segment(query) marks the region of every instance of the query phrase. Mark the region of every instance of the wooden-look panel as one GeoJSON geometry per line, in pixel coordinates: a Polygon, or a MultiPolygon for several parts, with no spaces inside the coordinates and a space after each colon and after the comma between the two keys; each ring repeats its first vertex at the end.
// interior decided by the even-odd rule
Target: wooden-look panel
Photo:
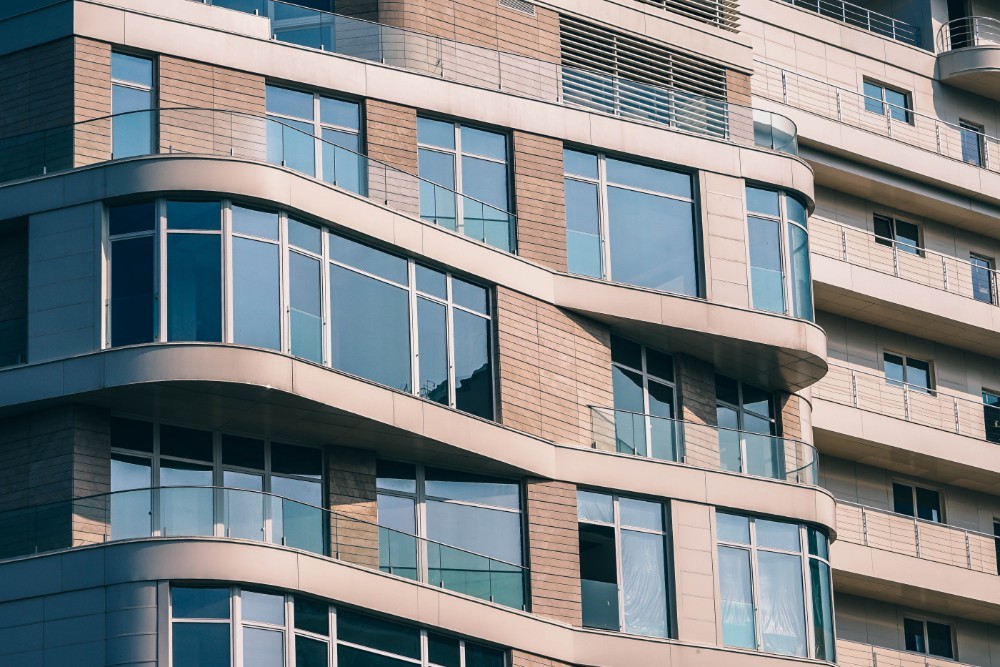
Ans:
{"type": "Polygon", "coordinates": [[[112,114],[111,83],[111,48],[109,44],[92,40],[76,38],[74,42],[74,90],[75,122],[92,121],[77,125],[74,134],[74,166],[82,166],[110,159],[112,154],[111,123],[106,117],[112,114]]]}
{"type": "Polygon", "coordinates": [[[557,271],[567,271],[567,257],[564,185],[562,147],[561,140],[513,131],[515,193],[516,197],[518,254],[527,259],[536,261],[557,271]]]}
{"type": "Polygon", "coordinates": [[[376,458],[374,452],[343,447],[330,447],[326,449],[329,494],[331,553],[340,559],[368,567],[379,567],[379,535],[377,525],[376,458]],[[354,518],[358,521],[343,518],[344,516],[354,518]]]}
{"type": "Polygon", "coordinates": [[[523,651],[514,650],[511,654],[511,663],[512,667],[573,667],[567,663],[523,652],[523,651]]]}
{"type": "MultiPolygon", "coordinates": [[[[680,419],[711,427],[717,425],[716,396],[714,367],[709,363],[686,355],[678,354],[674,356],[676,381],[680,402],[680,419]]],[[[686,463],[715,469],[719,467],[720,461],[718,435],[714,429],[693,427],[685,429],[685,441],[684,454],[686,463]]]]}
{"type": "Polygon", "coordinates": [[[416,176],[418,172],[417,117],[416,109],[368,98],[365,102],[366,135],[367,153],[372,160],[387,164],[394,169],[388,169],[373,161],[369,166],[369,197],[376,201],[382,201],[396,209],[412,215],[419,215],[419,186],[416,176]]]}
{"type": "Polygon", "coordinates": [[[579,627],[582,621],[576,493],[576,486],[571,483],[541,480],[527,480],[527,515],[529,559],[531,574],[531,613],[552,617],[579,627]]]}

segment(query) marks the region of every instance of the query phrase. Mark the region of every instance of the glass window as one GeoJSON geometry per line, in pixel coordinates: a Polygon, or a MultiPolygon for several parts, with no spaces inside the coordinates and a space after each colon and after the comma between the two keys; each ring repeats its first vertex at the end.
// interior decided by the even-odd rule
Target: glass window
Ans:
{"type": "Polygon", "coordinates": [[[201,202],[167,201],[167,292],[168,306],[167,339],[171,341],[193,341],[214,342],[222,340],[222,248],[221,225],[221,204],[217,202],[201,202]]]}
{"type": "Polygon", "coordinates": [[[943,522],[941,499],[938,491],[932,490],[910,485],[894,482],[892,486],[893,494],[893,512],[939,523],[943,522]]]}
{"type": "Polygon", "coordinates": [[[982,393],[984,409],[984,420],[985,434],[986,438],[989,442],[1000,443],[1000,392],[991,391],[983,389],[982,393]]]}
{"type": "Polygon", "coordinates": [[[834,661],[833,615],[829,564],[826,559],[826,536],[814,529],[808,529],[809,553],[802,552],[804,526],[783,522],[751,518],[716,512],[719,557],[720,589],[722,600],[724,645],[834,661]],[[806,628],[807,600],[813,625],[813,640],[810,645],[806,628]]]}
{"type": "Polygon", "coordinates": [[[155,116],[153,60],[117,52],[113,52],[111,65],[112,95],[112,157],[116,159],[150,154],[154,152],[155,132],[155,116]]]}
{"type": "Polygon", "coordinates": [[[111,271],[110,276],[110,344],[115,347],[156,341],[156,277],[155,273],[156,237],[156,202],[144,202],[137,204],[109,207],[108,211],[111,271]]]}
{"type": "Polygon", "coordinates": [[[233,237],[232,241],[233,267],[233,339],[235,343],[277,350],[281,350],[280,295],[280,247],[278,243],[279,214],[233,205],[232,210],[233,237]]]}
{"type": "Polygon", "coordinates": [[[933,389],[930,362],[884,351],[883,358],[884,372],[888,384],[926,393],[931,393],[933,389]]]}
{"type": "Polygon", "coordinates": [[[267,131],[267,151],[268,161],[312,176],[316,174],[316,163],[314,109],[314,96],[309,93],[268,85],[266,89],[267,131]]]}
{"type": "Polygon", "coordinates": [[[667,579],[668,556],[667,552],[665,506],[659,503],[587,491],[578,491],[580,564],[584,626],[658,637],[669,637],[671,632],[670,612],[672,605],[667,579]]]}
{"type": "Polygon", "coordinates": [[[813,311],[806,208],[800,201],[792,196],[774,191],[748,186],[746,192],[752,306],[756,309],[779,313],[787,313],[799,318],[813,320],[813,311]]]}
{"type": "Polygon", "coordinates": [[[996,282],[996,275],[993,259],[973,254],[970,257],[971,280],[974,299],[980,302],[997,305],[996,282]]]}
{"type": "Polygon", "coordinates": [[[985,140],[984,127],[981,125],[961,120],[960,125],[962,156],[963,161],[981,167],[985,167],[985,140]]]}
{"type": "Polygon", "coordinates": [[[904,618],[904,638],[906,650],[926,654],[952,659],[954,655],[951,627],[946,624],[910,618],[904,618]]]}
{"type": "Polygon", "coordinates": [[[672,461],[680,460],[680,431],[675,419],[676,394],[673,379],[673,359],[670,355],[613,335],[611,339],[614,410],[610,412],[598,408],[594,410],[595,433],[614,435],[614,451],[672,461]]]}
{"type": "Polygon", "coordinates": [[[720,375],[716,375],[717,413],[721,461],[723,469],[741,473],[778,479],[785,479],[784,444],[778,433],[773,396],[767,390],[720,375]]]}
{"type": "Polygon", "coordinates": [[[899,251],[918,255],[922,254],[922,247],[920,243],[919,232],[917,225],[883,215],[875,214],[873,220],[876,243],[892,247],[899,251]]]}
{"type": "Polygon", "coordinates": [[[872,113],[889,116],[894,120],[907,123],[912,123],[913,118],[911,97],[910,93],[890,88],[882,84],[865,79],[863,84],[865,100],[865,109],[872,113]]]}

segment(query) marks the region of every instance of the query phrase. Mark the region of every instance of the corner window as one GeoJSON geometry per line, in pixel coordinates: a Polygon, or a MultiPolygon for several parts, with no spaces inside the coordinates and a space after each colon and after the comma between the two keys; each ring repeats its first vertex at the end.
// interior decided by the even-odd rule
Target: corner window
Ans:
{"type": "MultiPolygon", "coordinates": [[[[676,391],[674,381],[673,359],[670,355],[612,334],[611,340],[612,374],[614,398],[614,415],[595,415],[595,419],[603,417],[603,421],[611,419],[614,426],[615,448],[618,452],[672,461],[679,461],[680,434],[675,420],[676,391]]],[[[598,423],[595,432],[602,434],[611,430],[598,423]]]]}
{"type": "Polygon", "coordinates": [[[938,523],[943,523],[943,517],[940,493],[937,491],[897,482],[893,482],[892,486],[893,498],[893,510],[896,513],[938,523]]]}
{"type": "Polygon", "coordinates": [[[666,506],[658,502],[582,490],[577,493],[579,525],[580,571],[582,590],[583,626],[657,637],[671,637],[671,594],[667,574],[669,563],[667,535],[668,515],[666,506]]]}
{"type": "Polygon", "coordinates": [[[773,396],[770,391],[721,375],[716,375],[717,421],[719,428],[720,457],[722,469],[747,474],[779,479],[784,479],[785,471],[783,442],[777,436],[777,426],[773,396]]]}
{"type": "Polygon", "coordinates": [[[16,220],[8,220],[0,223],[0,263],[3,267],[3,276],[0,282],[0,293],[4,305],[0,310],[0,367],[26,363],[27,359],[27,319],[29,283],[29,248],[28,217],[16,220]]]}
{"type": "Polygon", "coordinates": [[[984,427],[986,440],[995,443],[1000,443],[1000,392],[983,389],[982,393],[984,416],[984,427]]]}
{"type": "Polygon", "coordinates": [[[172,662],[177,665],[222,665],[227,666],[231,664],[231,619],[230,592],[228,588],[197,588],[171,587],[171,600],[172,662]]]}
{"type": "Polygon", "coordinates": [[[806,208],[798,199],[780,192],[747,186],[746,190],[751,291],[752,305],[756,309],[785,314],[808,320],[813,320],[813,305],[806,208]]]}
{"type": "Polygon", "coordinates": [[[963,120],[960,120],[961,145],[963,161],[981,167],[986,167],[985,131],[982,125],[963,120]]]}
{"type": "Polygon", "coordinates": [[[468,594],[519,609],[525,606],[521,497],[521,487],[517,481],[406,463],[379,461],[377,467],[379,542],[380,567],[382,571],[468,594]],[[432,540],[423,546],[418,544],[417,536],[432,540]]]}
{"type": "Polygon", "coordinates": [[[267,126],[267,161],[319,178],[334,185],[362,195],[367,194],[367,160],[361,153],[360,106],[357,102],[275,86],[266,86],[267,126]]]}
{"type": "Polygon", "coordinates": [[[911,618],[903,618],[905,649],[909,651],[951,659],[954,659],[955,653],[953,643],[952,629],[950,625],[927,620],[911,618]]]}
{"type": "Polygon", "coordinates": [[[696,296],[700,293],[699,261],[693,180],[690,174],[565,148],[564,155],[568,266],[570,272],[661,291],[696,296]]]}
{"type": "Polygon", "coordinates": [[[875,242],[880,245],[890,246],[900,251],[916,255],[922,255],[922,247],[920,240],[919,228],[917,225],[883,215],[875,214],[873,220],[875,242]]]}
{"type": "Polygon", "coordinates": [[[511,252],[514,248],[513,231],[508,212],[511,208],[511,181],[508,134],[451,122],[418,116],[417,134],[419,158],[420,192],[420,215],[424,219],[511,252]]]}
{"type": "Polygon", "coordinates": [[[833,613],[827,536],[819,530],[801,525],[717,512],[716,517],[724,645],[774,653],[834,661],[835,641],[833,631],[833,613]],[[807,617],[813,621],[807,626],[807,617]]]}
{"type": "Polygon", "coordinates": [[[899,354],[885,352],[883,355],[885,376],[887,383],[891,385],[925,393],[931,393],[933,388],[930,362],[899,354]]]}
{"type": "Polygon", "coordinates": [[[154,111],[155,106],[154,91],[154,60],[116,52],[112,52],[111,61],[112,101],[112,158],[117,159],[154,153],[155,138],[154,111]]]}
{"type": "Polygon", "coordinates": [[[865,110],[869,112],[890,117],[894,120],[912,124],[913,120],[913,110],[911,93],[892,88],[880,83],[865,79],[863,84],[865,101],[865,110]]]}
{"type": "Polygon", "coordinates": [[[997,305],[997,287],[995,262],[992,258],[971,254],[970,263],[973,298],[978,301],[994,305],[997,305]]]}

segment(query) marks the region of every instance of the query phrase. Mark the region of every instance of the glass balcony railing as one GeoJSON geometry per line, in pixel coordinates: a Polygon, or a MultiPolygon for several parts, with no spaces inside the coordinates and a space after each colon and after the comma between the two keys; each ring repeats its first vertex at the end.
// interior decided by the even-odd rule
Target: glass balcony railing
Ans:
{"type": "Polygon", "coordinates": [[[127,490],[25,508],[0,513],[0,559],[10,558],[120,540],[156,538],[202,537],[244,540],[280,545],[357,564],[518,609],[525,609],[527,568],[286,498],[256,491],[231,488],[178,486],[127,490]]]}
{"type": "Polygon", "coordinates": [[[506,211],[338,145],[273,118],[237,112],[197,108],[173,108],[130,112],[86,121],[67,126],[0,139],[0,182],[63,171],[90,164],[143,155],[178,154],[228,156],[281,165],[350,191],[404,213],[415,216],[511,253],[515,249],[516,216],[506,211]]]}
{"type": "Polygon", "coordinates": [[[786,481],[804,485],[818,485],[818,455],[811,445],[794,439],[730,429],[688,421],[604,407],[591,406],[592,430],[592,446],[597,449],[682,463],[700,467],[786,481]]]}

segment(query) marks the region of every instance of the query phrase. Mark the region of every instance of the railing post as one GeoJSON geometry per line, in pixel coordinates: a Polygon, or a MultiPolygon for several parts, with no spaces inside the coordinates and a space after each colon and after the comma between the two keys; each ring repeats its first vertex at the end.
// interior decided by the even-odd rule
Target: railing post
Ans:
{"type": "Polygon", "coordinates": [[[893,273],[894,277],[900,277],[898,259],[898,249],[897,244],[895,240],[893,240],[892,243],[893,273]]]}
{"type": "Polygon", "coordinates": [[[964,530],[967,561],[967,568],[971,570],[972,568],[971,547],[969,534],[968,530],[964,530]]]}
{"type": "Polygon", "coordinates": [[[939,120],[935,120],[936,147],[938,153],[941,154],[942,152],[941,131],[940,124],[939,120]]]}
{"type": "Polygon", "coordinates": [[[863,544],[867,547],[869,543],[868,530],[867,514],[866,510],[864,506],[862,506],[862,520],[863,540],[863,544]]]}
{"type": "Polygon", "coordinates": [[[959,402],[957,397],[952,397],[954,412],[955,427],[955,431],[958,435],[961,433],[960,410],[959,402]]]}
{"type": "Polygon", "coordinates": [[[904,389],[904,419],[909,422],[910,418],[909,397],[910,392],[907,385],[904,384],[903,391],[904,389]]]}
{"type": "Polygon", "coordinates": [[[851,368],[851,379],[852,401],[853,407],[858,408],[859,406],[859,395],[857,379],[857,374],[855,370],[851,368]]]}
{"type": "Polygon", "coordinates": [[[943,277],[944,291],[950,291],[949,286],[949,274],[948,270],[947,263],[944,256],[942,254],[941,258],[943,277]]]}
{"type": "Polygon", "coordinates": [[[781,76],[782,98],[783,104],[788,105],[788,96],[787,81],[786,72],[783,68],[781,71],[781,76]]]}
{"type": "Polygon", "coordinates": [[[921,556],[921,545],[919,523],[915,517],[913,520],[914,526],[916,555],[919,559],[921,556]]]}
{"type": "Polygon", "coordinates": [[[883,109],[884,109],[887,127],[887,136],[891,138],[893,137],[892,123],[891,112],[891,108],[888,103],[883,103],[883,109]]]}
{"type": "Polygon", "coordinates": [[[838,122],[843,122],[842,113],[842,104],[841,91],[838,87],[835,91],[836,109],[836,113],[838,122]]]}
{"type": "Polygon", "coordinates": [[[843,226],[841,226],[840,231],[842,251],[842,257],[843,261],[847,262],[849,261],[848,254],[848,247],[846,235],[846,228],[843,226]]]}

